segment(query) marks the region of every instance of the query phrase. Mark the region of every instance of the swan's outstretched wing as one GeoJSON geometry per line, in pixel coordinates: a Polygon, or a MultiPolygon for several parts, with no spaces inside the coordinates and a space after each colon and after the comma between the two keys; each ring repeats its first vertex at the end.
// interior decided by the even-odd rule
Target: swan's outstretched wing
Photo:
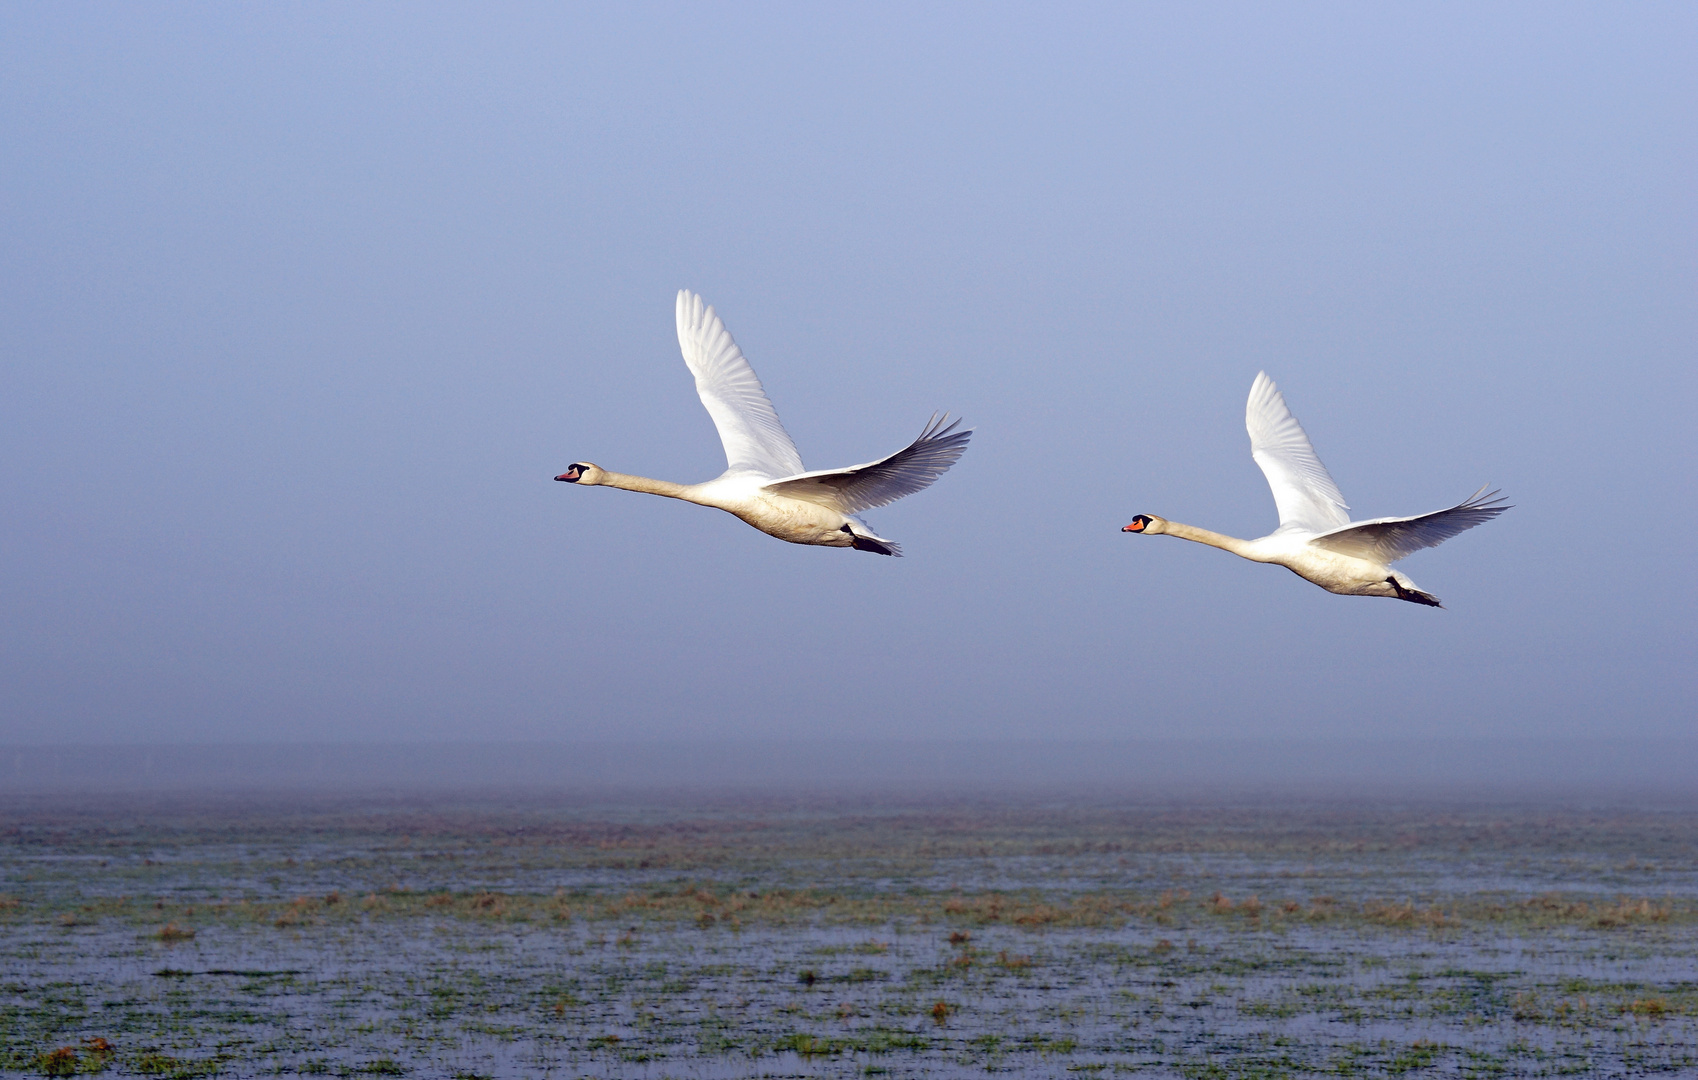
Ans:
{"type": "Polygon", "coordinates": [[[765,477],[783,477],[802,472],[804,465],[794,444],[786,432],[760,382],[714,309],[690,291],[679,291],[676,307],[677,332],[684,360],[694,376],[698,393],[722,440],[730,470],[752,472],[765,477]]]}
{"type": "Polygon", "coordinates": [[[1496,490],[1488,493],[1482,488],[1466,501],[1450,508],[1418,516],[1376,519],[1352,524],[1311,539],[1312,544],[1338,553],[1388,564],[1421,549],[1434,546],[1468,529],[1490,520],[1510,508],[1496,490]]]}
{"type": "Polygon", "coordinates": [[[973,430],[956,431],[960,421],[934,415],[919,437],[906,448],[877,461],[841,469],[817,471],[784,478],[765,486],[765,490],[826,506],[848,515],[881,506],[926,488],[953,465],[964,452],[973,430]]]}
{"type": "Polygon", "coordinates": [[[1252,455],[1269,483],[1278,510],[1281,528],[1295,527],[1309,532],[1325,532],[1348,524],[1347,506],[1334,480],[1317,457],[1302,426],[1292,414],[1274,382],[1262,371],[1255,379],[1247,402],[1246,423],[1252,446],[1252,455]]]}

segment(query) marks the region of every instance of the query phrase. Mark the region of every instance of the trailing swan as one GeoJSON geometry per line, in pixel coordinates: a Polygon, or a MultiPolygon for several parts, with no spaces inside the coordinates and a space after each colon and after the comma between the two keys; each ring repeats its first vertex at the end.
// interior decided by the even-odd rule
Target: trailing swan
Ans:
{"type": "Polygon", "coordinates": [[[895,556],[901,555],[898,544],[874,534],[855,514],[890,503],[928,487],[963,455],[972,431],[935,415],[913,443],[891,455],[869,463],[831,470],[805,472],[799,453],[778,418],[760,382],[713,308],[692,292],[679,291],[676,306],[677,331],[684,360],[694,376],[698,392],[722,439],[729,468],[716,479],[697,484],[681,484],[607,471],[589,462],[576,462],[554,479],[586,486],[608,486],[674,498],[724,510],[767,534],[792,543],[857,549],[895,556]]]}
{"type": "Polygon", "coordinates": [[[1410,579],[1388,565],[1422,548],[1432,547],[1509,509],[1496,490],[1486,494],[1484,488],[1456,506],[1422,515],[1350,522],[1342,495],[1272,380],[1263,372],[1257,376],[1250,393],[1245,416],[1254,458],[1270,484],[1281,521],[1278,530],[1257,540],[1244,540],[1149,515],[1137,515],[1123,532],[1173,535],[1226,550],[1249,560],[1280,565],[1328,591],[1346,595],[1383,596],[1436,607],[1443,606],[1437,598],[1417,588],[1410,579]]]}

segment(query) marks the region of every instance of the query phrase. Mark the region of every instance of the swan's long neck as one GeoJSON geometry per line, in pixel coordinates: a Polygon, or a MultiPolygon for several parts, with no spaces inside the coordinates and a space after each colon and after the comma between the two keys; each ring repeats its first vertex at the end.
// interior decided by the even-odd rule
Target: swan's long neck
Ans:
{"type": "Polygon", "coordinates": [[[1193,526],[1164,519],[1161,532],[1170,535],[1222,549],[1246,558],[1254,558],[1250,553],[1251,542],[1193,526]]]}
{"type": "Polygon", "coordinates": [[[617,473],[603,470],[597,480],[597,486],[607,486],[679,499],[706,505],[696,492],[699,485],[686,485],[634,475],[617,473]]]}

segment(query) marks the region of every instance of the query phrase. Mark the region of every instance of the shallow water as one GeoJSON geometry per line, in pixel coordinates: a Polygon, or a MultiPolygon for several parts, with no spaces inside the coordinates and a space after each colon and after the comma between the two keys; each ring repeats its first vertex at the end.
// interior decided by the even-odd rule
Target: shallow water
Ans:
{"type": "Polygon", "coordinates": [[[0,865],[0,1008],[9,1068],[38,1074],[56,1062],[117,1075],[326,1075],[699,1077],[889,1075],[1391,1076],[1698,1075],[1698,815],[1684,810],[1455,807],[996,805],[573,804],[518,800],[308,805],[218,802],[23,803],[6,807],[0,865]]]}

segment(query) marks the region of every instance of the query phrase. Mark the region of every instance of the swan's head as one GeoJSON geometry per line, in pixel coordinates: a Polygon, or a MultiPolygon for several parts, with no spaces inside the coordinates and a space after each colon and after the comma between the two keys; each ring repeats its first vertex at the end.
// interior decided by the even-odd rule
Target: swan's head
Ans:
{"type": "Polygon", "coordinates": [[[1158,517],[1140,514],[1135,517],[1131,523],[1123,527],[1122,531],[1132,533],[1160,533],[1165,531],[1165,520],[1158,517]]]}
{"type": "Polygon", "coordinates": [[[593,486],[601,483],[605,472],[593,463],[574,463],[563,473],[555,477],[556,481],[568,482],[593,486]]]}

